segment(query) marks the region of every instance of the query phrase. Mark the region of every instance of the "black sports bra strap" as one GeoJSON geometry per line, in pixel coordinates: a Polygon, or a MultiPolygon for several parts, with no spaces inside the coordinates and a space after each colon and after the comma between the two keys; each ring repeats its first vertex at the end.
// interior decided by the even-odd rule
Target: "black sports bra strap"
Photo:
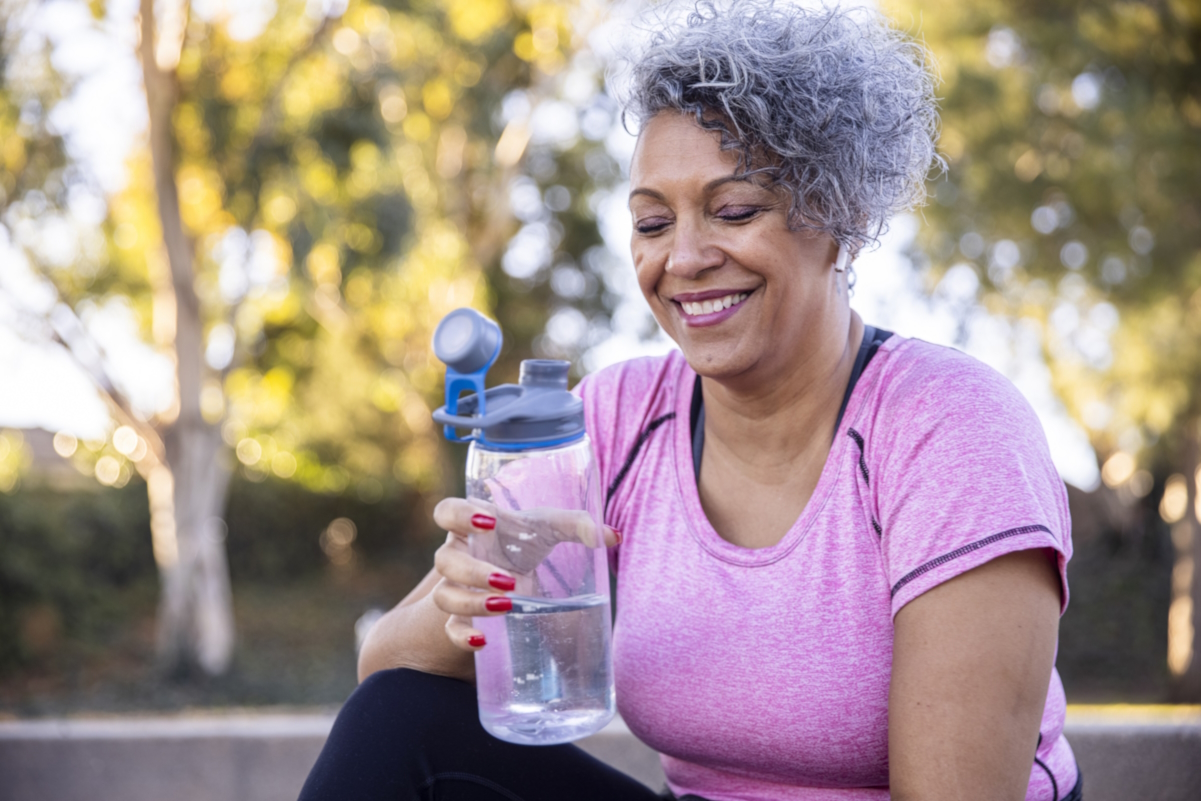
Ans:
{"type": "Polygon", "coordinates": [[[879,343],[876,339],[878,329],[865,324],[863,336],[841,404],[836,421],[835,430],[839,429],[854,388],[867,364],[878,349],[879,343]]]}
{"type": "Polygon", "coordinates": [[[705,414],[701,379],[699,375],[695,379],[691,405],[690,421],[692,440],[692,454],[694,466],[694,474],[699,482],[701,463],[704,444],[704,432],[705,414]]]}
{"type": "MultiPolygon", "coordinates": [[[[893,332],[865,325],[863,337],[848,382],[837,417],[835,431],[839,428],[854,389],[862,373],[878,350],[880,345],[893,335],[893,332]]],[[[699,481],[704,443],[704,426],[705,414],[700,375],[695,380],[691,403],[690,424],[695,478],[699,481]]]]}

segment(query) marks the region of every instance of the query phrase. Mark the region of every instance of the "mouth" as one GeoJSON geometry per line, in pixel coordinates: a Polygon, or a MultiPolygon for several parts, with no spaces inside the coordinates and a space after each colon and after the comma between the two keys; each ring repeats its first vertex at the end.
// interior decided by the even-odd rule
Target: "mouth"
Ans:
{"type": "Polygon", "coordinates": [[[752,292],[729,292],[722,294],[708,292],[704,293],[691,293],[679,296],[673,300],[681,311],[686,324],[696,327],[713,325],[722,322],[736,313],[752,292]]]}

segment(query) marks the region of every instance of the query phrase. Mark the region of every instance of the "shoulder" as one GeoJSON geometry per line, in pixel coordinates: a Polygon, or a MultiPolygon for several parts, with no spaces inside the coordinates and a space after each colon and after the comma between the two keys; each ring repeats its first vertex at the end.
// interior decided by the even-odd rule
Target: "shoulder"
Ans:
{"type": "Polygon", "coordinates": [[[905,424],[898,429],[917,436],[932,427],[942,430],[965,428],[975,430],[1005,430],[1017,426],[1023,431],[1042,438],[1041,425],[1029,404],[1009,379],[993,368],[973,357],[955,349],[918,340],[901,338],[878,354],[881,365],[874,405],[878,423],[905,424]]]}
{"type": "MultiPolygon", "coordinates": [[[[575,390],[584,403],[586,425],[597,458],[602,484],[610,495],[628,472],[635,457],[657,449],[645,447],[649,439],[659,443],[676,419],[683,384],[695,376],[679,352],[673,351],[663,356],[636,358],[610,366],[589,375],[578,384],[575,390]]],[[[681,423],[687,425],[687,410],[681,423]]],[[[608,495],[605,508],[609,513],[608,495]]]]}
{"type": "Polygon", "coordinates": [[[1004,375],[965,353],[915,340],[902,340],[884,352],[868,415],[860,415],[864,445],[863,476],[870,475],[895,613],[923,591],[1009,551],[1046,547],[1058,551],[1064,598],[1067,594],[1064,567],[1071,553],[1070,519],[1064,486],[1054,466],[1042,425],[1027,401],[1004,375]]]}
{"type": "Polygon", "coordinates": [[[977,359],[953,349],[916,340],[902,340],[887,352],[870,405],[870,415],[860,416],[868,466],[881,475],[881,500],[888,503],[890,490],[911,493],[928,501],[962,504],[969,493],[986,507],[1002,499],[1012,503],[1015,491],[1036,496],[1043,508],[1056,509],[1065,492],[1054,465],[1043,426],[1027,400],[1005,376],[977,359]]]}
{"type": "Polygon", "coordinates": [[[620,418],[628,422],[673,411],[680,384],[691,372],[681,354],[676,350],[665,355],[635,358],[612,365],[585,377],[575,390],[584,401],[589,414],[598,418],[598,422],[620,418]]]}
{"type": "Polygon", "coordinates": [[[695,377],[680,352],[674,350],[666,355],[631,359],[608,367],[586,376],[574,390],[584,401],[587,428],[603,462],[623,452],[650,427],[657,428],[675,416],[682,384],[695,377]]]}

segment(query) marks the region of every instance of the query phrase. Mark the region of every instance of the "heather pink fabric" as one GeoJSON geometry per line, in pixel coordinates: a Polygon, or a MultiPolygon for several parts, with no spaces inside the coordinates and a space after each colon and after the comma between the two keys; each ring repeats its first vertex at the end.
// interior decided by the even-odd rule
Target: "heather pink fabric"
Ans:
{"type": "MultiPolygon", "coordinates": [[[[617,570],[617,619],[614,652],[619,710],[635,735],[660,752],[672,791],[722,801],[887,799],[887,709],[894,616],[906,603],[936,585],[1007,552],[1046,547],[1057,552],[1066,606],[1066,563],[1072,553],[1066,492],[1052,464],[1038,419],[1012,385],[995,371],[952,349],[895,336],[884,342],[855,389],[815,491],[805,510],[777,545],[752,551],[722,540],[703,515],[693,473],[688,415],[695,376],[680,354],[628,361],[590,376],[579,386],[608,498],[606,522],[623,532],[625,542],[610,557],[617,570]]],[[[1037,756],[1053,773],[1062,797],[1076,782],[1075,759],[1062,733],[1066,703],[1057,672],[1050,682],[1037,756]]],[[[1027,799],[1052,799],[1052,785],[1044,768],[1034,764],[1027,799]]]]}

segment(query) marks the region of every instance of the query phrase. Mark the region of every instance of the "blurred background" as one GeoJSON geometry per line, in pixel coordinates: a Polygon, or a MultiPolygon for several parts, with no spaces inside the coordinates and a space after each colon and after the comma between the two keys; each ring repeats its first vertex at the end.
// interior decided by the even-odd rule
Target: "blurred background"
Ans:
{"type": "MultiPolygon", "coordinates": [[[[521,358],[569,358],[577,377],[622,359],[670,348],[637,291],[629,258],[625,176],[634,139],[612,98],[640,4],[490,0],[0,0],[0,715],[29,716],[215,706],[338,705],[353,688],[356,637],[425,574],[441,537],[428,519],[434,502],[459,489],[464,451],[444,443],[429,416],[440,401],[442,371],[428,348],[433,326],[450,309],[469,304],[499,319],[507,340],[492,381],[513,381],[521,358]]],[[[1058,659],[1070,702],[1201,701],[1201,659],[1194,657],[1201,508],[1201,1],[887,0],[881,8],[928,46],[941,74],[942,153],[949,165],[920,213],[894,220],[881,246],[857,260],[854,305],[867,322],[969,351],[1009,376],[1037,409],[1071,498],[1076,552],[1058,659]]]]}

